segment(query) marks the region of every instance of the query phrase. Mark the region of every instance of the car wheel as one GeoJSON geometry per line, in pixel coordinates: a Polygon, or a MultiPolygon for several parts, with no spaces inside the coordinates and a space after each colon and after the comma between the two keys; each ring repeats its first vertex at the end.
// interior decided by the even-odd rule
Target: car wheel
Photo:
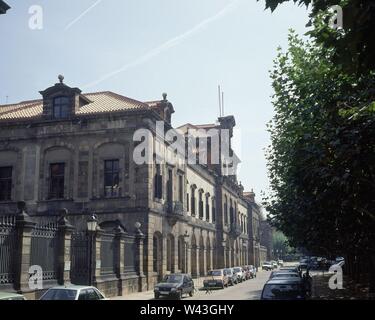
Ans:
{"type": "Polygon", "coordinates": [[[182,292],[180,291],[179,290],[176,294],[176,298],[177,300],[181,300],[182,298],[182,292]]]}
{"type": "Polygon", "coordinates": [[[225,287],[224,282],[221,287],[223,290],[225,287]]]}
{"type": "Polygon", "coordinates": [[[155,299],[159,299],[160,298],[160,294],[158,293],[154,293],[154,297],[155,299]]]}
{"type": "Polygon", "coordinates": [[[193,297],[194,293],[194,288],[189,292],[189,296],[192,297],[193,297]]]}

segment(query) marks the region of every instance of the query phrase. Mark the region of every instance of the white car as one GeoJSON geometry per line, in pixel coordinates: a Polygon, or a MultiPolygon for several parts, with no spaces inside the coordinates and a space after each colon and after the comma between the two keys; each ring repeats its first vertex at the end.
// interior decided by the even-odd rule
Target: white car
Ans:
{"type": "Polygon", "coordinates": [[[71,285],[67,286],[59,286],[48,289],[41,297],[39,300],[107,300],[104,295],[104,294],[100,292],[97,288],[90,286],[86,286],[71,285]]]}
{"type": "Polygon", "coordinates": [[[234,267],[233,269],[233,273],[237,276],[238,282],[241,282],[245,280],[245,275],[242,267],[234,267]]]}

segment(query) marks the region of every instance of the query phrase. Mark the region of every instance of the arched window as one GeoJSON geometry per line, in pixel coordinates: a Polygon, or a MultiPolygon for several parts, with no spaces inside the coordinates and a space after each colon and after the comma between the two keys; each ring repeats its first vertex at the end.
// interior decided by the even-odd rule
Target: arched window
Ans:
{"type": "Polygon", "coordinates": [[[70,99],[67,97],[61,96],[63,97],[58,97],[54,98],[53,103],[53,117],[57,119],[67,118],[69,116],[70,106],[70,99]]]}
{"type": "Polygon", "coordinates": [[[199,191],[199,218],[203,220],[204,218],[204,212],[203,195],[204,192],[201,188],[199,191]]]}

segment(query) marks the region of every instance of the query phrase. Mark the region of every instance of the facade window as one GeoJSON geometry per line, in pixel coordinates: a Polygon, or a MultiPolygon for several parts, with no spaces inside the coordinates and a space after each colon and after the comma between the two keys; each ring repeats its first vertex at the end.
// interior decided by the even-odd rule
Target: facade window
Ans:
{"type": "Polygon", "coordinates": [[[206,213],[206,221],[209,221],[210,219],[210,207],[209,200],[209,196],[207,193],[206,198],[206,209],[205,207],[206,213]]]}
{"type": "Polygon", "coordinates": [[[10,167],[0,167],[0,201],[7,201],[11,200],[12,182],[12,167],[8,166],[10,167]]]}
{"type": "Polygon", "coordinates": [[[204,212],[203,195],[203,191],[202,189],[199,193],[199,218],[203,220],[204,218],[204,212]]]}
{"type": "Polygon", "coordinates": [[[157,164],[156,167],[156,171],[154,179],[154,197],[158,199],[162,199],[163,190],[162,179],[160,164],[157,164]]]}
{"type": "Polygon", "coordinates": [[[186,196],[186,209],[188,213],[190,210],[189,194],[190,193],[187,193],[186,196]]]}
{"type": "Polygon", "coordinates": [[[192,216],[195,216],[196,212],[196,207],[195,202],[196,204],[195,195],[195,188],[192,188],[191,191],[191,212],[192,216]]]}
{"type": "Polygon", "coordinates": [[[182,204],[183,200],[183,176],[181,175],[179,175],[179,190],[178,195],[179,197],[178,199],[182,204]]]}
{"type": "Polygon", "coordinates": [[[57,119],[67,118],[69,115],[70,105],[70,101],[68,97],[58,97],[53,100],[53,117],[57,119]]]}
{"type": "Polygon", "coordinates": [[[216,209],[215,204],[215,200],[213,197],[212,202],[212,223],[215,223],[216,221],[216,209]]]}
{"type": "Polygon", "coordinates": [[[230,224],[231,226],[234,222],[234,212],[233,203],[231,199],[230,202],[230,224]]]}
{"type": "Polygon", "coordinates": [[[168,203],[172,203],[173,201],[173,171],[170,169],[168,169],[168,173],[167,190],[167,201],[168,203]]]}
{"type": "Polygon", "coordinates": [[[115,160],[106,160],[104,166],[105,166],[104,175],[104,179],[105,197],[118,197],[119,195],[119,160],[117,159],[115,160]]]}
{"type": "Polygon", "coordinates": [[[225,196],[224,209],[224,224],[227,225],[228,225],[228,201],[227,196],[225,196]]]}
{"type": "Polygon", "coordinates": [[[64,197],[65,174],[65,164],[63,163],[53,163],[55,164],[50,164],[50,178],[49,195],[48,199],[63,199],[64,197]]]}

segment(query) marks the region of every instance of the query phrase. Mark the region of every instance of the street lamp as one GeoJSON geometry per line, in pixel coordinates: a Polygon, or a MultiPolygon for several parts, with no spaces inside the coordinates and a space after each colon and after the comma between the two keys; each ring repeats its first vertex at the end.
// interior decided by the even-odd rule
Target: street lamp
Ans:
{"type": "Polygon", "coordinates": [[[95,232],[97,229],[98,221],[95,215],[93,214],[88,218],[87,223],[87,228],[89,232],[95,232]]]}
{"type": "Polygon", "coordinates": [[[92,285],[93,283],[93,279],[94,271],[93,273],[94,265],[94,261],[96,262],[96,256],[94,260],[94,242],[95,233],[97,229],[98,223],[97,217],[93,214],[87,219],[87,228],[89,235],[89,252],[88,256],[89,276],[89,284],[92,285]]]}

